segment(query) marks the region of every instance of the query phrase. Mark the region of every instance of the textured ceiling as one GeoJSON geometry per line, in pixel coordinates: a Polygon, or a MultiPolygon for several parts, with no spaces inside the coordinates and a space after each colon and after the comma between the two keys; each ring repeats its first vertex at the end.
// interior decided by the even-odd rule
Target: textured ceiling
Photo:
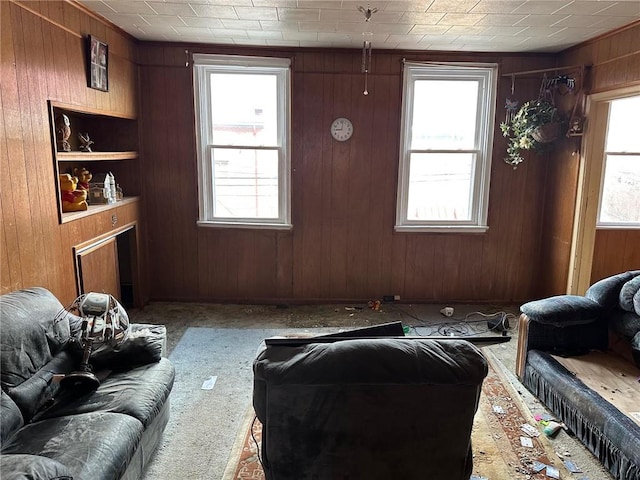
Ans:
{"type": "Polygon", "coordinates": [[[492,52],[556,52],[636,21],[640,20],[640,0],[433,0],[415,1],[287,0],[78,0],[84,5],[140,40],[255,46],[342,48],[361,48],[365,39],[371,41],[374,49],[431,50],[492,52]],[[370,21],[365,21],[365,13],[358,8],[372,11],[370,21]]]}

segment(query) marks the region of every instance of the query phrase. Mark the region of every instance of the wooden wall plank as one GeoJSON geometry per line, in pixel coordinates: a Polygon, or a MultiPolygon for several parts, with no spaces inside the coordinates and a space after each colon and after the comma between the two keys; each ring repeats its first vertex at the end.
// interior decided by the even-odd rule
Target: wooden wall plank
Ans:
{"type": "MultiPolygon", "coordinates": [[[[2,154],[1,186],[2,227],[3,268],[0,293],[38,285],[46,287],[66,305],[76,297],[74,257],[72,249],[74,245],[113,228],[109,216],[88,217],[61,225],[58,220],[56,184],[57,180],[53,161],[47,100],[54,100],[76,105],[95,107],[95,101],[87,106],[84,34],[99,31],[104,35],[108,28],[101,22],[86,22],[87,15],[71,3],[59,1],[43,2],[0,1],[2,29],[2,78],[0,82],[0,96],[2,104],[1,150],[2,154]]],[[[117,67],[110,79],[115,88],[133,107],[122,105],[121,109],[134,110],[137,103],[137,83],[124,84],[117,67]]],[[[128,66],[128,71],[134,71],[136,66],[128,66]]],[[[116,36],[125,36],[114,30],[116,36]]]]}

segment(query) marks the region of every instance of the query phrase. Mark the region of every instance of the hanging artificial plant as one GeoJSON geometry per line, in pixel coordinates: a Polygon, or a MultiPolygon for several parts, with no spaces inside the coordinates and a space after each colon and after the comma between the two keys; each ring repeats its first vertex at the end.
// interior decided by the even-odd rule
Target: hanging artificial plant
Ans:
{"type": "MultiPolygon", "coordinates": [[[[503,135],[508,138],[507,155],[504,160],[515,168],[524,160],[522,153],[529,150],[539,153],[548,150],[552,142],[557,139],[562,125],[562,121],[554,102],[551,90],[557,83],[557,79],[548,80],[545,75],[542,82],[538,99],[526,102],[513,114],[517,104],[508,100],[506,106],[508,115],[505,122],[501,123],[500,127],[503,135]]],[[[512,78],[512,93],[513,91],[513,76],[512,78]]]]}
{"type": "Polygon", "coordinates": [[[507,155],[504,161],[515,168],[525,159],[521,156],[522,151],[532,150],[536,152],[542,152],[548,149],[549,145],[557,138],[561,127],[561,121],[557,109],[551,100],[540,99],[525,102],[516,113],[511,123],[502,122],[500,126],[503,135],[508,138],[507,155]]]}

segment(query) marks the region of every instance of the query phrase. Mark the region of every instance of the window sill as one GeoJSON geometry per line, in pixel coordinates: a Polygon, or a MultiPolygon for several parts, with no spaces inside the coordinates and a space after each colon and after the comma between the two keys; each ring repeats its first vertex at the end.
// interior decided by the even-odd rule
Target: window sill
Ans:
{"type": "Polygon", "coordinates": [[[196,222],[198,227],[213,228],[229,228],[250,229],[273,230],[292,230],[294,225],[288,224],[259,223],[242,223],[232,222],[210,221],[200,220],[196,222]]]}
{"type": "Polygon", "coordinates": [[[485,233],[489,230],[489,226],[478,226],[474,225],[470,226],[440,226],[428,225],[430,226],[422,225],[397,225],[393,228],[396,232],[405,233],[462,233],[474,234],[485,233]]]}

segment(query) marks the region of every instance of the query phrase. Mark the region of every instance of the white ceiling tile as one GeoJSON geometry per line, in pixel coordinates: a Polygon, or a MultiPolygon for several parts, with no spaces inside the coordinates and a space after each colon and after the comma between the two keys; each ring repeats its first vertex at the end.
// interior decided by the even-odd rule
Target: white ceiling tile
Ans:
{"type": "Polygon", "coordinates": [[[494,25],[509,26],[514,25],[519,22],[523,20],[527,15],[503,14],[495,14],[493,15],[487,15],[477,22],[477,25],[494,25]]]}
{"type": "Polygon", "coordinates": [[[274,40],[283,40],[283,33],[279,31],[262,31],[248,30],[247,33],[248,37],[254,39],[261,39],[265,40],[269,39],[274,40]]]}
{"type": "Polygon", "coordinates": [[[277,9],[279,21],[306,21],[310,22],[315,21],[319,21],[320,12],[319,9],[304,9],[282,8],[277,9]]]}
{"type": "Polygon", "coordinates": [[[192,3],[191,6],[195,13],[199,16],[205,17],[222,18],[238,18],[234,7],[230,6],[220,6],[208,5],[196,4],[192,3]]]}
{"type": "Polygon", "coordinates": [[[195,16],[196,14],[188,3],[175,3],[155,1],[153,2],[146,2],[156,14],[163,15],[195,16]]]}
{"type": "Polygon", "coordinates": [[[402,17],[399,22],[400,23],[423,24],[428,25],[432,24],[436,24],[444,17],[445,13],[441,12],[425,12],[421,13],[415,12],[406,12],[402,17]]]}
{"type": "Polygon", "coordinates": [[[483,19],[486,16],[483,14],[469,14],[447,13],[437,24],[444,25],[474,25],[483,19]]]}
{"type": "Polygon", "coordinates": [[[570,15],[561,20],[553,25],[555,27],[559,26],[572,27],[591,27],[598,23],[599,19],[597,16],[589,15],[570,15]]]}
{"type": "Polygon", "coordinates": [[[125,0],[110,0],[105,4],[114,11],[121,14],[133,13],[140,14],[154,14],[154,11],[144,2],[132,2],[125,0]]]}
{"type": "Polygon", "coordinates": [[[196,27],[224,28],[222,20],[216,18],[198,17],[193,17],[188,16],[184,17],[181,17],[182,20],[187,26],[196,27]]]}
{"type": "Polygon", "coordinates": [[[331,42],[342,41],[351,42],[353,38],[350,34],[339,33],[319,32],[318,35],[318,40],[324,42],[328,41],[331,42]]]}
{"type": "Polygon", "coordinates": [[[477,0],[436,0],[429,6],[428,11],[431,12],[459,13],[466,13],[475,7],[478,2],[477,0]]]}
{"type": "Polygon", "coordinates": [[[503,14],[508,14],[512,12],[524,2],[519,0],[483,0],[480,1],[470,9],[469,13],[480,13],[503,14]]]}
{"type": "Polygon", "coordinates": [[[283,22],[275,21],[261,20],[260,23],[263,30],[289,31],[298,31],[299,27],[298,22],[283,22]]]}
{"type": "Polygon", "coordinates": [[[564,2],[549,0],[530,0],[518,6],[512,13],[544,14],[551,14],[563,8],[566,4],[571,2],[564,2]]]}
{"type": "Polygon", "coordinates": [[[212,28],[211,30],[214,36],[218,38],[222,37],[241,38],[248,37],[247,32],[243,30],[220,29],[216,28],[212,28]]]}
{"type": "Polygon", "coordinates": [[[392,1],[385,7],[385,11],[395,11],[418,12],[425,12],[429,6],[433,3],[433,0],[426,0],[422,1],[392,1]]]}
{"type": "Polygon", "coordinates": [[[185,26],[185,24],[180,17],[169,15],[142,15],[142,17],[148,24],[153,25],[178,26],[185,26]]]}
{"type": "Polygon", "coordinates": [[[176,42],[192,42],[234,44],[234,36],[243,45],[263,45],[270,42],[292,45],[361,48],[364,32],[373,32],[368,38],[376,45],[384,44],[385,48],[405,48],[430,49],[434,46],[449,50],[490,51],[560,51],[564,48],[627,25],[640,19],[640,0],[372,0],[77,0],[82,4],[140,40],[164,40],[176,42]],[[376,9],[367,23],[359,7],[376,9]]]}
{"type": "Polygon", "coordinates": [[[251,30],[262,30],[260,22],[256,20],[242,20],[226,19],[222,19],[221,22],[224,28],[230,29],[251,30]]]}
{"type": "Polygon", "coordinates": [[[412,30],[413,26],[409,24],[377,24],[372,26],[371,31],[374,33],[402,34],[407,34],[412,30]]]}
{"type": "Polygon", "coordinates": [[[411,29],[410,33],[414,34],[433,35],[441,35],[447,32],[451,27],[447,25],[416,25],[411,29]]]}
{"type": "Polygon", "coordinates": [[[261,7],[257,8],[249,7],[235,7],[236,14],[239,19],[256,20],[265,20],[278,21],[278,13],[276,8],[272,7],[261,7]]]}
{"type": "Polygon", "coordinates": [[[298,31],[306,31],[329,32],[337,32],[337,22],[298,22],[298,31]]]}
{"type": "Polygon", "coordinates": [[[425,35],[412,34],[402,35],[397,35],[391,34],[393,35],[389,35],[386,41],[389,42],[393,42],[409,44],[416,44],[420,42],[425,35]]]}
{"type": "Polygon", "coordinates": [[[307,41],[318,41],[318,32],[292,32],[286,31],[288,32],[281,32],[282,38],[284,40],[307,41]]]}
{"type": "Polygon", "coordinates": [[[297,0],[253,0],[253,5],[256,7],[288,7],[295,8],[297,5],[297,0]]]}
{"type": "Polygon", "coordinates": [[[640,19],[640,0],[635,2],[618,2],[604,9],[594,13],[595,15],[620,16],[636,16],[636,20],[640,19]]]}

